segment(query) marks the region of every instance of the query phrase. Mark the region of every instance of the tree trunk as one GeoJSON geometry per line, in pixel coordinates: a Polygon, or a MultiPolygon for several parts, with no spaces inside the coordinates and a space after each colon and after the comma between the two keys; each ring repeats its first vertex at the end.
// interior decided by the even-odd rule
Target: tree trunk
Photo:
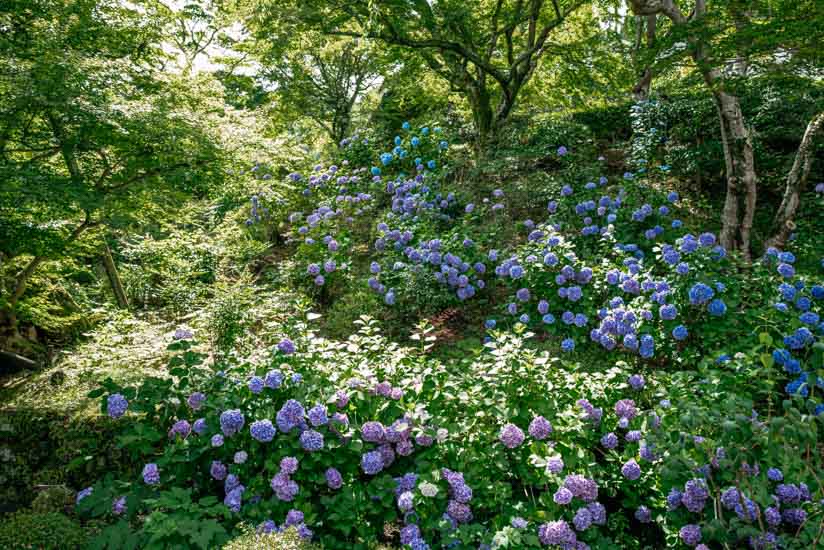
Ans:
{"type": "MultiPolygon", "coordinates": [[[[727,188],[722,217],[721,245],[730,251],[739,250],[746,262],[751,260],[750,241],[757,196],[757,182],[751,135],[745,123],[738,97],[724,90],[722,69],[719,68],[702,36],[688,33],[687,40],[692,48],[692,57],[714,97],[720,122],[727,178],[727,188]]],[[[686,16],[673,0],[630,0],[630,6],[636,15],[656,15],[660,13],[669,18],[675,26],[683,27],[702,20],[706,16],[707,0],[696,0],[692,15],[686,16]]],[[[746,51],[741,51],[735,69],[740,72],[746,70],[746,51]]]]}
{"type": "Polygon", "coordinates": [[[795,227],[794,219],[800,202],[800,195],[806,185],[813,161],[812,148],[816,136],[824,127],[824,112],[818,114],[809,122],[798,150],[792,167],[787,177],[786,185],[782,201],[777,211],[773,224],[773,236],[769,238],[765,244],[765,248],[773,247],[780,248],[784,246],[795,227]]]}
{"type": "MultiPolygon", "coordinates": [[[[13,310],[19,300],[25,292],[29,280],[32,275],[40,264],[48,258],[44,255],[35,256],[16,276],[14,288],[8,301],[7,306],[9,310],[13,310]]],[[[75,229],[63,245],[65,247],[78,238],[86,229],[92,225],[87,215],[86,220],[75,229]]]]}
{"type": "Polygon", "coordinates": [[[103,249],[103,264],[105,269],[118,305],[121,309],[128,309],[129,307],[128,300],[117,270],[117,268],[111,253],[108,243],[104,242],[103,249]]]}
{"type": "Polygon", "coordinates": [[[632,94],[634,102],[639,102],[647,100],[649,97],[652,79],[652,73],[650,69],[646,68],[633,88],[632,94]]]}
{"type": "MultiPolygon", "coordinates": [[[[647,100],[649,97],[653,75],[650,67],[646,66],[641,73],[638,81],[633,88],[633,99],[637,102],[647,100]]],[[[648,15],[646,18],[646,47],[651,49],[655,42],[657,26],[657,15],[648,15]]],[[[641,39],[644,23],[644,19],[639,17],[638,24],[636,44],[636,55],[641,47],[641,39]]]]}
{"type": "Polygon", "coordinates": [[[478,152],[482,155],[486,153],[488,149],[495,140],[495,118],[490,96],[487,90],[482,86],[473,86],[469,92],[470,105],[473,113],[473,120],[477,134],[477,146],[478,152]]]}
{"type": "Polygon", "coordinates": [[[23,295],[26,289],[28,281],[37,268],[46,258],[45,256],[35,256],[16,276],[14,288],[8,301],[8,307],[12,310],[23,295]]]}
{"type": "MultiPolygon", "coordinates": [[[[727,187],[722,219],[723,224],[720,236],[721,245],[730,251],[737,250],[741,252],[745,261],[749,262],[751,258],[750,241],[757,197],[756,176],[752,143],[750,131],[746,126],[738,97],[719,89],[712,89],[719,116],[726,169],[727,187]]],[[[708,80],[708,84],[713,88],[712,82],[708,80]]]]}

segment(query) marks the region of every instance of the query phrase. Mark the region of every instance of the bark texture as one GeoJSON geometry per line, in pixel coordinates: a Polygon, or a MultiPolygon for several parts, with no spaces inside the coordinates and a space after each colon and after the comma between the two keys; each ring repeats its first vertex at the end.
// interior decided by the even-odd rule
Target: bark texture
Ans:
{"type": "Polygon", "coordinates": [[[107,274],[110,284],[119,307],[123,309],[128,309],[129,305],[127,297],[124,289],[115,263],[108,244],[104,242],[103,249],[103,264],[107,274]]]}
{"type": "Polygon", "coordinates": [[[813,145],[817,136],[824,128],[824,111],[813,117],[807,127],[797,152],[791,169],[787,177],[784,194],[773,223],[773,235],[765,242],[765,247],[783,248],[796,226],[794,221],[800,202],[800,197],[806,186],[813,161],[813,145]]]}
{"type": "MultiPolygon", "coordinates": [[[[709,46],[698,33],[691,33],[687,38],[690,48],[690,54],[713,96],[719,117],[725,161],[727,184],[722,220],[722,229],[719,240],[726,249],[740,251],[745,261],[751,261],[751,234],[757,199],[757,176],[754,158],[751,132],[746,124],[738,97],[726,88],[721,68],[724,62],[713,59],[709,46]]],[[[687,16],[673,0],[630,0],[631,8],[636,15],[651,16],[661,14],[668,18],[677,26],[687,26],[699,21],[706,16],[706,0],[696,0],[693,11],[687,16]]],[[[736,71],[747,70],[746,52],[742,51],[736,61],[736,71]]],[[[741,25],[745,14],[738,13],[738,19],[741,25]]]]}

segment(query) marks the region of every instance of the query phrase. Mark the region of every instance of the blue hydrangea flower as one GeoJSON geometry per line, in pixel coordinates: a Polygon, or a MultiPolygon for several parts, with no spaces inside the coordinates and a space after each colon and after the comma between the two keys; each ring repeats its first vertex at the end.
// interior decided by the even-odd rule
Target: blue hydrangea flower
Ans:
{"type": "Polygon", "coordinates": [[[220,418],[220,424],[223,434],[228,437],[232,436],[243,428],[245,420],[239,409],[233,409],[222,412],[220,418]]]}
{"type": "Polygon", "coordinates": [[[686,339],[688,335],[688,329],[683,325],[679,325],[673,329],[672,334],[673,338],[680,341],[686,339]]]}
{"type": "Polygon", "coordinates": [[[383,468],[383,459],[381,453],[378,451],[371,451],[366,453],[362,456],[361,465],[364,472],[369,475],[374,475],[380,472],[383,468]]]}
{"type": "Polygon", "coordinates": [[[122,417],[125,413],[128,407],[128,402],[124,396],[118,393],[116,393],[109,396],[107,400],[107,412],[110,417],[114,419],[122,417]]]}
{"type": "Polygon", "coordinates": [[[250,426],[250,432],[252,437],[256,440],[264,443],[272,441],[276,434],[276,429],[270,420],[265,419],[263,420],[255,421],[250,426]]]}
{"type": "Polygon", "coordinates": [[[153,463],[149,463],[144,466],[142,473],[142,477],[145,484],[150,485],[156,485],[160,483],[160,477],[159,470],[157,464],[153,463]]]}
{"type": "Polygon", "coordinates": [[[715,299],[710,302],[708,309],[709,313],[714,316],[722,316],[726,313],[727,307],[723,300],[719,299],[715,299]]]}
{"type": "Polygon", "coordinates": [[[76,498],[76,504],[78,504],[85,498],[91,495],[93,491],[93,487],[88,487],[78,492],[76,498]]]}
{"type": "Polygon", "coordinates": [[[249,379],[248,383],[248,387],[251,392],[256,394],[261,393],[265,385],[264,380],[260,377],[254,376],[249,379]]]}
{"type": "Polygon", "coordinates": [[[300,442],[303,449],[310,452],[318,451],[322,449],[324,445],[323,435],[315,430],[308,429],[302,432],[300,436],[300,442]]]}

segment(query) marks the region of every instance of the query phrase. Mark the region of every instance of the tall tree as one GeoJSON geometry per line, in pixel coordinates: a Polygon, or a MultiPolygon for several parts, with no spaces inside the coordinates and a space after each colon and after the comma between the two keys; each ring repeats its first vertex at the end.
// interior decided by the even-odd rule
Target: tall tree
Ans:
{"type": "Polygon", "coordinates": [[[652,68],[644,53],[651,51],[655,44],[657,28],[657,15],[648,15],[644,17],[640,16],[636,16],[636,34],[634,48],[635,65],[638,70],[638,79],[632,90],[634,101],[642,101],[648,99],[653,78],[653,73],[652,68]]]}
{"type": "Polygon", "coordinates": [[[352,131],[353,111],[366,92],[378,82],[384,66],[370,41],[347,38],[332,39],[312,32],[295,34],[291,40],[275,44],[264,40],[258,43],[259,76],[273,84],[274,95],[282,109],[310,119],[329,136],[333,143],[338,144],[352,131]]]}
{"type": "Polygon", "coordinates": [[[0,7],[0,71],[8,77],[0,81],[0,228],[3,253],[21,267],[0,298],[0,310],[7,326],[16,327],[16,308],[33,273],[47,260],[64,255],[71,244],[94,227],[134,215],[146,201],[182,190],[194,191],[222,173],[214,165],[220,154],[211,136],[200,129],[190,111],[192,98],[185,83],[158,76],[153,68],[160,58],[161,28],[153,2],[125,4],[116,0],[13,0],[0,7]]]}
{"type": "Polygon", "coordinates": [[[233,22],[232,12],[226,8],[220,0],[187,0],[177,7],[171,2],[158,0],[161,6],[166,24],[165,35],[169,44],[174,47],[180,69],[187,74],[191,74],[202,57],[207,61],[212,52],[232,41],[228,32],[233,22]]]}
{"type": "Polygon", "coordinates": [[[818,136],[824,129],[824,111],[816,115],[809,123],[798,149],[792,166],[787,176],[785,188],[781,203],[778,208],[773,223],[773,235],[766,241],[765,246],[780,248],[784,246],[795,228],[795,217],[801,201],[801,194],[807,184],[814,156],[814,147],[818,136]]]}
{"type": "Polygon", "coordinates": [[[452,89],[465,97],[471,107],[478,144],[482,150],[493,142],[498,132],[506,123],[516,104],[520,92],[532,76],[541,58],[548,52],[560,53],[562,49],[555,39],[569,16],[587,2],[583,0],[480,0],[473,2],[453,0],[394,0],[383,2],[367,0],[351,0],[344,2],[324,0],[276,0],[260,13],[267,25],[275,20],[297,21],[330,35],[359,36],[368,37],[414,50],[425,60],[429,68],[448,81],[452,89]]]}
{"type": "Polygon", "coordinates": [[[714,98],[719,118],[726,167],[727,187],[722,217],[721,244],[730,250],[739,250],[747,261],[751,256],[751,236],[757,201],[757,176],[751,131],[745,119],[736,90],[736,82],[757,72],[768,70],[791,70],[815,57],[824,24],[824,8],[815,0],[790,1],[786,0],[732,0],[709,5],[705,0],[679,2],[675,0],[629,0],[633,12],[640,16],[662,16],[670,21],[669,45],[677,51],[687,51],[714,98]]]}

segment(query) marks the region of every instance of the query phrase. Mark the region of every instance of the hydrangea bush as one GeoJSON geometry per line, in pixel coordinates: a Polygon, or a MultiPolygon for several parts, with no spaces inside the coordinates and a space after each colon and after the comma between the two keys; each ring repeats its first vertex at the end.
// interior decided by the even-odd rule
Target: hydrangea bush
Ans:
{"type": "MultiPolygon", "coordinates": [[[[360,319],[360,330],[343,343],[321,339],[306,323],[297,323],[261,360],[212,364],[196,353],[187,332],[170,345],[169,376],[124,389],[108,381],[92,395],[122,431],[117,442],[144,468],[129,479],[105,479],[77,494],[80,511],[113,522],[97,539],[101,547],[123,538],[140,545],[214,547],[246,524],[265,534],[291,528],[328,548],[365,548],[377,540],[412,548],[588,548],[693,547],[812,548],[822,542],[822,376],[821,307],[824,285],[796,272],[793,253],[771,250],[754,266],[742,266],[719,246],[713,233],[690,230],[678,219],[683,200],[645,171],[609,179],[600,160],[582,171],[587,181],[566,183],[552,190],[542,219],[519,221],[510,242],[497,242],[488,225],[509,220],[507,196],[501,188],[477,198],[447,189],[447,143],[436,129],[404,127],[391,148],[360,167],[349,161],[289,175],[305,208],[290,215],[291,239],[296,248],[296,278],[323,303],[353,285],[367,290],[377,311],[417,307],[424,286],[444,305],[478,304],[485,340],[463,359],[442,363],[418,335],[421,348],[405,348],[384,338],[373,319],[360,319]]],[[[370,157],[361,137],[341,145],[361,162],[370,157]]],[[[563,146],[553,153],[563,163],[570,151],[563,146]]]]}

